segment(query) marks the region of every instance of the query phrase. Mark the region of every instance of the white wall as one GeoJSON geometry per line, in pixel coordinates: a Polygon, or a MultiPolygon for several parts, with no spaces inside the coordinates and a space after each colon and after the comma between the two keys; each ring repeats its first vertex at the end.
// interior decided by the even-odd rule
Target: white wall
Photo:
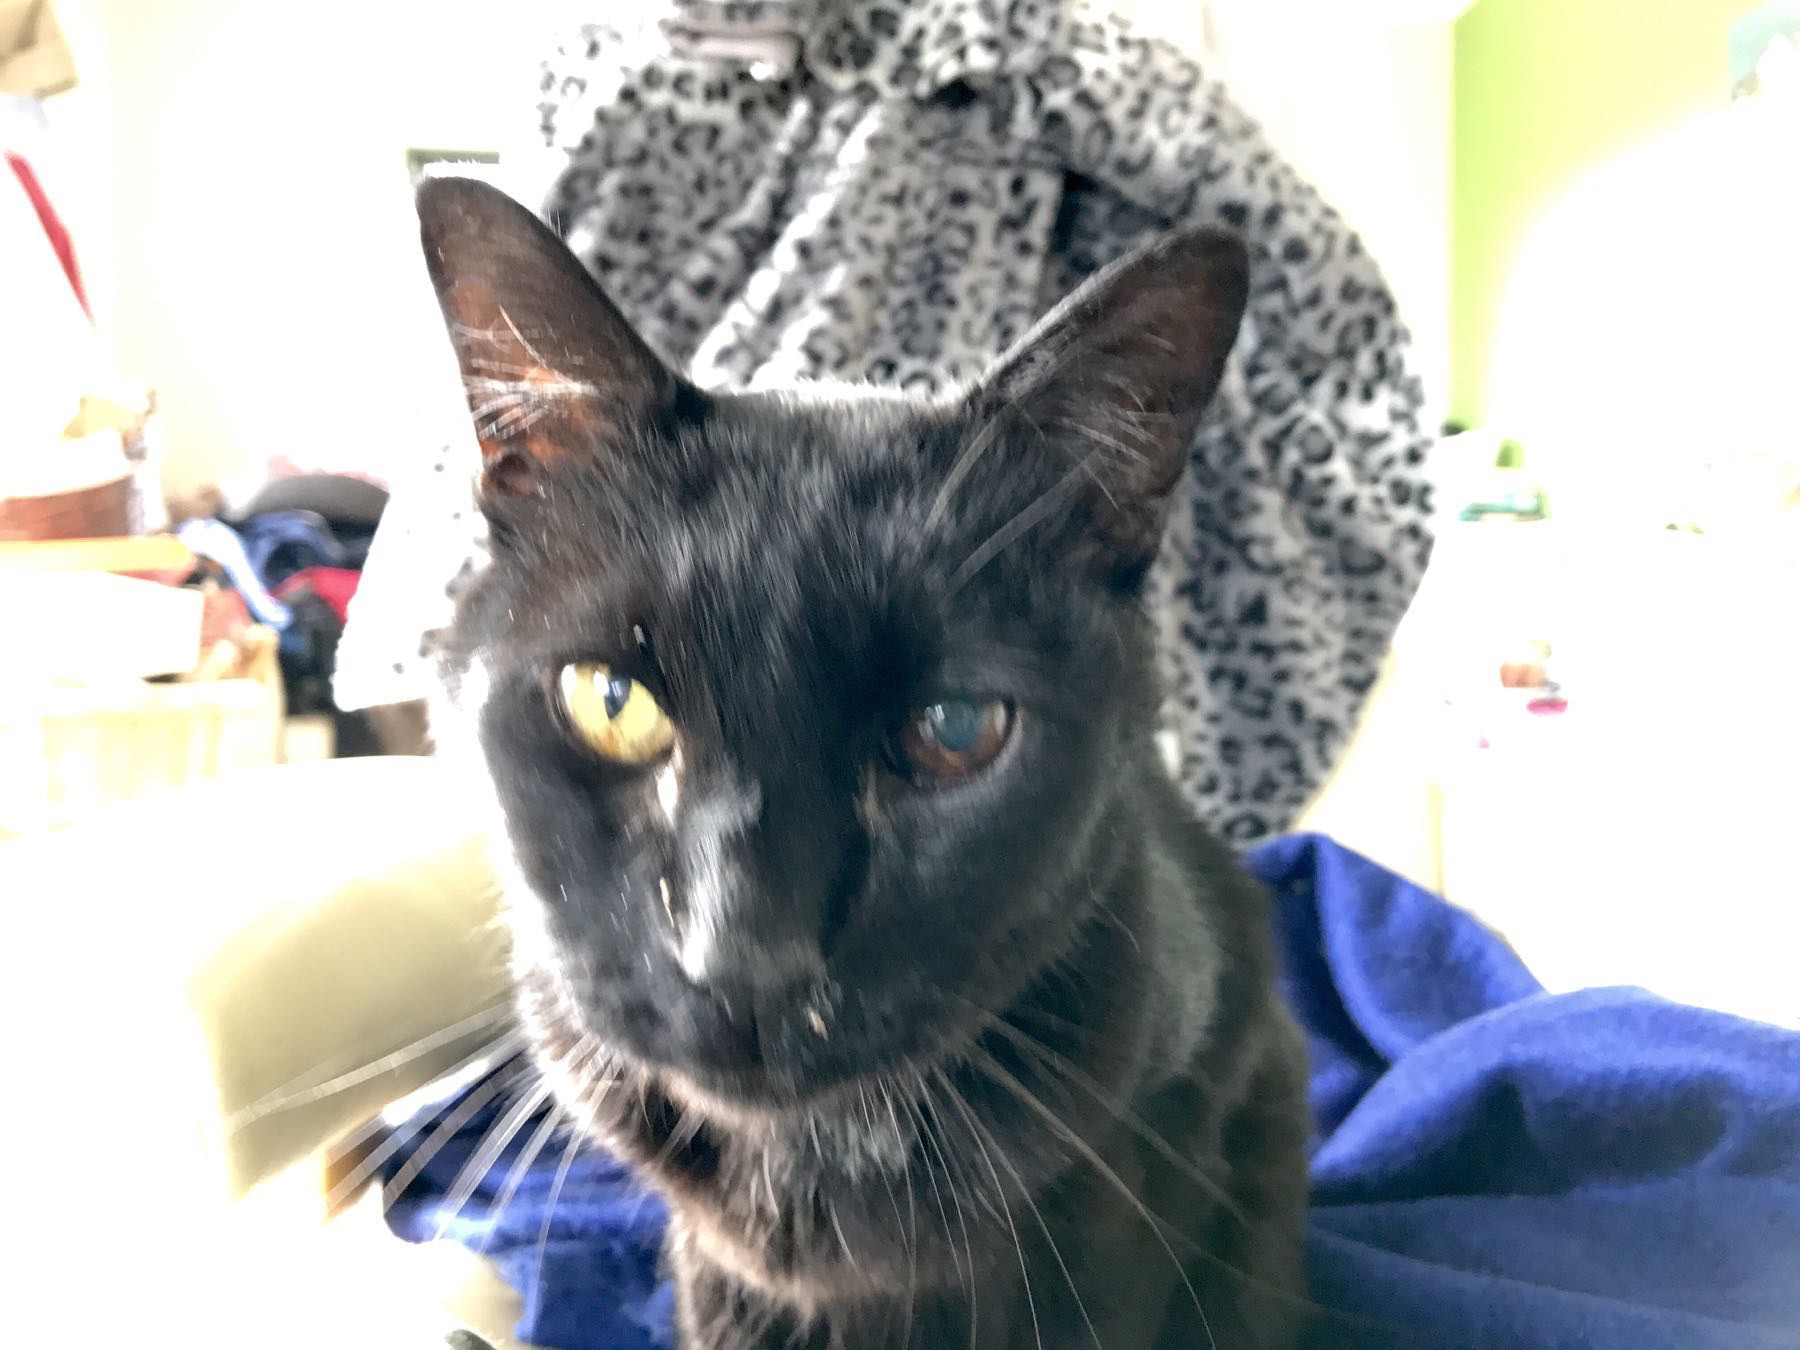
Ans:
{"type": "Polygon", "coordinates": [[[1710,535],[1728,531],[1737,542],[1791,543],[1800,527],[1800,512],[1782,502],[1800,489],[1800,419],[1793,374],[1800,368],[1800,268],[1794,267],[1794,241],[1800,238],[1800,175],[1793,171],[1800,136],[1800,84],[1785,118],[1773,103],[1706,109],[1589,170],[1541,213],[1512,265],[1493,341],[1488,405],[1492,422],[1528,447],[1533,471],[1545,476],[1558,518],[1597,531],[1697,523],[1710,535]]]}
{"type": "Polygon", "coordinates": [[[325,465],[380,468],[406,454],[426,452],[433,433],[419,421],[420,392],[445,375],[441,332],[425,306],[403,157],[407,147],[484,148],[506,128],[526,136],[535,123],[536,0],[496,5],[487,0],[316,0],[301,8],[253,0],[87,0],[71,9],[84,86],[62,118],[115,170],[81,205],[97,218],[86,236],[99,313],[128,371],[158,390],[171,442],[170,479],[199,483],[278,454],[325,465]]]}

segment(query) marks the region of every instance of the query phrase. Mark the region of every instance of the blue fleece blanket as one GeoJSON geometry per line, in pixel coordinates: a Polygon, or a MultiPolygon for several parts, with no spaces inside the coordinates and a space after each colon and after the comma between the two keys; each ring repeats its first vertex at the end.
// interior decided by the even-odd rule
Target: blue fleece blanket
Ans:
{"type": "MultiPolygon", "coordinates": [[[[1311,1339],[1316,1347],[1588,1347],[1594,1350],[1754,1350],[1800,1347],[1800,1035],[1619,988],[1549,996],[1501,941],[1462,913],[1326,839],[1302,835],[1260,847],[1247,860],[1274,893],[1287,993],[1310,1038],[1317,1137],[1312,1162],[1313,1203],[1307,1237],[1312,1297],[1321,1307],[1311,1339]]],[[[497,1217],[489,1216],[518,1160],[518,1142],[498,1159],[459,1216],[447,1214],[446,1194],[495,1115],[479,1112],[391,1209],[393,1230],[414,1241],[445,1233],[490,1255],[526,1301],[519,1336],[560,1350],[639,1350],[672,1346],[670,1289],[658,1279],[657,1250],[665,1211],[609,1159],[587,1151],[562,1170],[563,1149],[547,1147],[497,1217]]]]}

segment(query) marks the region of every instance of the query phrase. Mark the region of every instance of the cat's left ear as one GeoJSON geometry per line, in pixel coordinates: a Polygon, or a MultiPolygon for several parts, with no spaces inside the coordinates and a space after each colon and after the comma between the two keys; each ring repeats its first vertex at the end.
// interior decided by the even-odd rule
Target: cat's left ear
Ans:
{"type": "Polygon", "coordinates": [[[1141,576],[1157,553],[1172,493],[1182,475],[1201,415],[1214,395],[1236,336],[1249,293],[1249,258],[1241,241],[1223,231],[1200,229],[1174,233],[1096,274],[1057,307],[982,378],[972,398],[989,415],[1009,419],[1020,453],[1053,453],[1067,459],[1070,490],[1081,495],[1091,535],[1102,550],[1108,570],[1127,581],[1141,576]]]}
{"type": "Polygon", "coordinates": [[[606,451],[630,428],[661,415],[676,399],[684,383],[641,339],[563,242],[532,213],[495,188],[470,179],[448,178],[427,181],[416,194],[423,250],[461,370],[482,453],[482,499],[534,494],[548,465],[606,451]]]}

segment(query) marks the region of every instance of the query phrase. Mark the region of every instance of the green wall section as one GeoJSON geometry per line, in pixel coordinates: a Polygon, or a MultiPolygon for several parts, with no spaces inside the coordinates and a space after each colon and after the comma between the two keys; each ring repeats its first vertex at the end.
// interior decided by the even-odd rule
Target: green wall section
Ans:
{"type": "Polygon", "coordinates": [[[1658,130],[1729,97],[1728,32],[1733,21],[1757,7],[1756,0],[1479,0],[1455,28],[1452,283],[1452,417],[1474,425],[1485,416],[1488,368],[1494,329],[1512,265],[1536,218],[1584,173],[1658,130]]]}

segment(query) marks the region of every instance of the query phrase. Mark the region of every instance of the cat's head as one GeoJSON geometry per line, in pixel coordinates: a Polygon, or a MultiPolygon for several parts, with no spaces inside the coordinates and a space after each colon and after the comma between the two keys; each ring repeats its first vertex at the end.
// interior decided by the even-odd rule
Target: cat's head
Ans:
{"type": "Polygon", "coordinates": [[[526,895],[514,895],[526,974],[568,1036],[585,1032],[632,1065],[728,1103],[775,1108],[929,1055],[966,1032],[1066,950],[1094,894],[1087,867],[1123,776],[1157,771],[1152,736],[1158,697],[1141,589],[1199,418],[1217,383],[1247,295],[1247,259],[1239,243],[1212,232],[1179,233],[1092,279],[970,389],[934,403],[860,390],[726,396],[697,390],[655,356],[551,232],[503,195],[468,181],[430,183],[419,195],[425,250],[469,393],[484,461],[477,498],[491,525],[493,561],[463,600],[449,645],[449,673],[464,689],[526,895]]]}

